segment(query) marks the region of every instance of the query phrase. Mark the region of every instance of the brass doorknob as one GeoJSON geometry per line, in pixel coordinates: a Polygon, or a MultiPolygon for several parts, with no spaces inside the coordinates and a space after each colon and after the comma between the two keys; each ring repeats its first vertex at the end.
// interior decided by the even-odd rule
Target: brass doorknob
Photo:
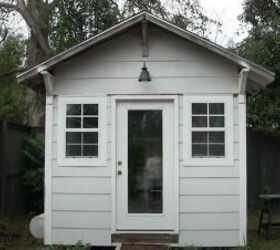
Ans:
{"type": "Polygon", "coordinates": [[[119,169],[117,172],[118,175],[121,175],[122,173],[121,169],[120,171],[119,169]]]}

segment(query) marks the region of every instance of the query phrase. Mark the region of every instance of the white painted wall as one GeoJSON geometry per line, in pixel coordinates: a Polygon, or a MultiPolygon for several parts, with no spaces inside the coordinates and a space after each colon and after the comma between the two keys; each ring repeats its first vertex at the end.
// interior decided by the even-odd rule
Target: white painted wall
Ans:
{"type": "MultiPolygon", "coordinates": [[[[230,166],[185,166],[183,156],[183,115],[183,94],[236,94],[238,77],[236,67],[222,58],[161,30],[154,27],[149,27],[149,38],[150,56],[145,59],[152,78],[150,83],[139,83],[138,78],[142,65],[140,28],[135,29],[101,45],[77,57],[58,66],[55,72],[55,78],[53,110],[51,176],[51,188],[46,189],[51,195],[51,209],[46,205],[47,213],[51,214],[51,221],[47,226],[51,233],[48,237],[50,243],[74,244],[79,240],[96,245],[111,245],[112,206],[111,193],[111,156],[112,130],[110,98],[111,94],[179,94],[179,139],[180,179],[179,188],[180,214],[179,218],[180,246],[192,245],[203,246],[234,246],[242,244],[240,214],[240,192],[245,191],[240,189],[240,162],[239,110],[238,98],[234,98],[234,105],[233,109],[234,117],[234,163],[230,166]],[[87,96],[104,96],[108,99],[107,112],[107,149],[107,166],[93,167],[75,167],[59,166],[57,162],[57,150],[58,96],[64,95],[87,96]]],[[[243,162],[242,168],[246,167],[243,162]]]]}

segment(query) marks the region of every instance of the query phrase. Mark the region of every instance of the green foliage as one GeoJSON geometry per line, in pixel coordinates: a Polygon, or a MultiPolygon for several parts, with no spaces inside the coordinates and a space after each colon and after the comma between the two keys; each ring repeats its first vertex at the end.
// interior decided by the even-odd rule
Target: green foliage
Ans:
{"type": "Polygon", "coordinates": [[[50,13],[50,31],[49,40],[52,47],[56,53],[64,50],[83,41],[96,34],[116,24],[119,20],[119,12],[118,5],[112,0],[60,0],[55,3],[50,13]]]}
{"type": "Polygon", "coordinates": [[[43,250],[89,250],[91,249],[89,245],[84,245],[80,242],[79,242],[74,246],[49,246],[42,249],[43,250]]]}
{"type": "Polygon", "coordinates": [[[23,146],[23,158],[25,166],[25,170],[23,176],[23,186],[29,206],[29,211],[38,212],[42,212],[43,208],[44,186],[44,140],[42,134],[37,134],[37,135],[25,138],[23,146]]]}
{"type": "Polygon", "coordinates": [[[146,11],[161,17],[162,18],[167,18],[168,16],[168,14],[166,8],[163,6],[162,1],[158,0],[126,0],[124,4],[124,6],[122,12],[123,19],[140,12],[142,11],[146,11]]]}
{"type": "Polygon", "coordinates": [[[276,73],[276,78],[273,84],[271,84],[264,90],[260,92],[257,96],[253,96],[248,99],[248,123],[254,130],[264,132],[264,133],[279,137],[280,135],[280,103],[279,99],[280,93],[280,15],[280,8],[279,1],[271,0],[246,0],[244,4],[244,13],[241,17],[241,19],[251,25],[252,27],[247,38],[237,46],[237,52],[241,55],[255,62],[268,68],[276,73]]]}
{"type": "Polygon", "coordinates": [[[20,36],[10,36],[10,34],[0,46],[0,119],[5,120],[16,123],[23,123],[25,120],[26,108],[24,104],[24,90],[22,86],[18,84],[15,77],[18,71],[21,66],[24,53],[24,43],[20,36]]]}
{"type": "Polygon", "coordinates": [[[213,23],[213,21],[203,14],[203,10],[198,0],[170,0],[166,1],[156,0],[126,0],[123,8],[122,13],[123,18],[124,18],[142,11],[146,11],[158,16],[166,20],[171,22],[184,29],[188,29],[201,35],[205,35],[206,29],[209,23],[213,23]]]}

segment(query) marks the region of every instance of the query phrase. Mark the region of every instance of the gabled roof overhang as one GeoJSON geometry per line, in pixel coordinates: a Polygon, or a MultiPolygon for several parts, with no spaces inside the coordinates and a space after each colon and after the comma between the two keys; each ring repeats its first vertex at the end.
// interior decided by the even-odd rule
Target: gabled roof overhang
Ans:
{"type": "Polygon", "coordinates": [[[142,12],[108,29],[77,45],[72,47],[65,51],[30,69],[22,73],[17,76],[18,82],[22,83],[31,88],[37,91],[44,92],[44,86],[42,80],[41,72],[46,71],[51,72],[58,64],[82,53],[87,50],[120,34],[125,32],[145,20],[174,34],[212,52],[213,52],[227,59],[240,67],[240,72],[244,69],[248,69],[248,79],[251,83],[247,87],[247,92],[254,93],[263,88],[274,80],[275,74],[267,69],[239,56],[236,54],[218,45],[195,34],[189,31],[182,29],[175,25],[146,12],[142,12]]]}

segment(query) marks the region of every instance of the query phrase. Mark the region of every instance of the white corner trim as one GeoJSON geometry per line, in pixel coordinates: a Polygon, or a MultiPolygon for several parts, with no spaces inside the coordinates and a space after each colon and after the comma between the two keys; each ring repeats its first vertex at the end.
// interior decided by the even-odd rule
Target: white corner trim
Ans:
{"type": "Polygon", "coordinates": [[[44,195],[45,193],[44,200],[44,243],[50,245],[48,244],[52,244],[52,211],[51,213],[52,207],[52,140],[53,130],[52,132],[53,126],[53,96],[46,96],[46,100],[45,129],[45,172],[45,182],[44,187],[45,185],[44,195]]]}
{"type": "Polygon", "coordinates": [[[106,167],[107,151],[107,96],[101,97],[83,97],[79,96],[73,97],[60,96],[58,99],[58,139],[57,141],[58,151],[57,155],[58,159],[58,166],[63,167],[63,166],[72,167],[70,166],[87,167],[89,166],[94,167],[106,167]],[[65,131],[66,125],[66,105],[69,104],[98,104],[98,151],[98,157],[76,158],[67,158],[65,154],[65,147],[66,135],[65,131]]]}
{"type": "Polygon", "coordinates": [[[183,152],[183,162],[184,166],[233,166],[234,164],[233,153],[234,149],[233,144],[233,95],[185,95],[183,98],[183,152]],[[221,102],[225,104],[225,157],[221,158],[192,158],[191,151],[192,142],[191,139],[191,103],[206,103],[208,102],[216,103],[221,102]]]}
{"type": "Polygon", "coordinates": [[[238,121],[239,127],[239,160],[240,182],[240,245],[245,246],[247,242],[247,159],[246,154],[247,156],[247,152],[246,144],[247,146],[246,133],[246,96],[242,95],[238,95],[238,111],[239,123],[238,121]]]}
{"type": "Polygon", "coordinates": [[[238,86],[238,93],[241,95],[245,95],[246,93],[246,88],[248,75],[250,70],[247,68],[243,68],[240,73],[239,75],[238,86]]]}
{"type": "Polygon", "coordinates": [[[39,73],[43,76],[45,89],[46,90],[46,94],[47,96],[51,96],[53,95],[53,91],[54,79],[52,74],[51,74],[47,71],[43,71],[39,73]]]}

